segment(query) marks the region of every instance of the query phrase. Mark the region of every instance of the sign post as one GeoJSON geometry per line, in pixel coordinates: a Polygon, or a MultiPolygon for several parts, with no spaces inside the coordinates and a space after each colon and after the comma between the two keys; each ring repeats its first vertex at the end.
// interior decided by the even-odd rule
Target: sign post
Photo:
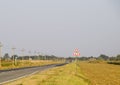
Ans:
{"type": "Polygon", "coordinates": [[[81,56],[80,55],[80,53],[78,49],[76,48],[74,51],[73,56],[74,54],[76,66],[75,67],[75,72],[77,75],[77,57],[81,56]]]}

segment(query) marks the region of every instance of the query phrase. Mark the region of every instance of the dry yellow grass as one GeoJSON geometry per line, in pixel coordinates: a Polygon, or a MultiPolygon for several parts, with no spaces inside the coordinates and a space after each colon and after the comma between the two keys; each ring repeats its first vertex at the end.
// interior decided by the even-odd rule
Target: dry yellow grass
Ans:
{"type": "Polygon", "coordinates": [[[89,80],[90,80],[92,85],[120,85],[120,65],[114,65],[103,63],[92,63],[83,62],[79,63],[79,65],[81,69],[85,76],[87,76],[89,80]]]}
{"type": "Polygon", "coordinates": [[[22,79],[12,82],[5,84],[6,85],[88,85],[89,83],[89,82],[81,72],[79,68],[78,67],[78,72],[76,75],[75,70],[75,64],[73,63],[71,64],[69,64],[64,66],[58,67],[51,69],[41,72],[38,73],[30,76],[28,77],[26,77],[22,79]]]}
{"type": "Polygon", "coordinates": [[[6,84],[7,85],[90,85],[88,84],[93,85],[120,85],[120,66],[118,65],[114,65],[108,64],[104,62],[100,63],[93,63],[83,62],[79,62],[77,66],[77,75],[75,72],[75,63],[66,65],[66,66],[59,67],[51,69],[41,72],[38,73],[29,77],[28,77],[18,80],[17,81],[6,84]]]}

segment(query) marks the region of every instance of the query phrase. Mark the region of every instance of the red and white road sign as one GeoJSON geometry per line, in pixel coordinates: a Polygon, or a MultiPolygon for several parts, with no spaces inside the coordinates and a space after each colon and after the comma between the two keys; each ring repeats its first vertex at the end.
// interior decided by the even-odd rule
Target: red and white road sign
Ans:
{"type": "Polygon", "coordinates": [[[78,49],[75,49],[73,55],[73,56],[78,57],[80,56],[80,53],[78,49]]]}

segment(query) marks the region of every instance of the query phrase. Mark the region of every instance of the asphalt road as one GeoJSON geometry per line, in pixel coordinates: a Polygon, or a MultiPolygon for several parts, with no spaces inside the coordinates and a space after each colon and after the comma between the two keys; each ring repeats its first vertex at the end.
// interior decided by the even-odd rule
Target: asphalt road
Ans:
{"type": "Polygon", "coordinates": [[[56,64],[52,65],[49,65],[40,67],[36,67],[26,68],[14,70],[4,71],[0,71],[0,85],[1,85],[8,82],[19,79],[20,78],[30,75],[37,72],[45,70],[51,68],[58,66],[65,65],[63,64],[56,64]]]}

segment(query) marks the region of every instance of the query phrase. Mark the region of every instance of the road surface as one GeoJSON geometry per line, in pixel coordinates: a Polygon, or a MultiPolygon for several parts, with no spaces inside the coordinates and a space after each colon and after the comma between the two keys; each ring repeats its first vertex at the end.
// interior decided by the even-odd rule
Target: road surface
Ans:
{"type": "Polygon", "coordinates": [[[49,65],[38,67],[25,68],[21,69],[14,70],[4,71],[0,71],[0,85],[1,85],[8,82],[19,79],[20,78],[33,74],[37,72],[45,70],[51,68],[58,66],[65,65],[63,64],[52,64],[54,65],[49,65]]]}

